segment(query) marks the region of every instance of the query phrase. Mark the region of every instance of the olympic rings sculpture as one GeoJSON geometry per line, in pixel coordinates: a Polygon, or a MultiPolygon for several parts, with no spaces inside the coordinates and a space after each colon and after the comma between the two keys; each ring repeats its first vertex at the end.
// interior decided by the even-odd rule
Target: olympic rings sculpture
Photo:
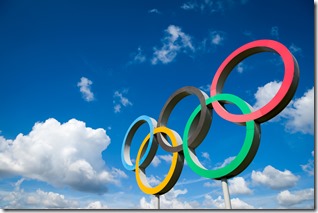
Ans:
{"type": "Polygon", "coordinates": [[[282,44],[276,41],[270,40],[258,40],[246,44],[237,49],[227,57],[218,69],[212,81],[210,89],[210,97],[201,90],[191,86],[187,86],[180,89],[171,95],[163,107],[159,117],[158,122],[154,119],[145,115],[140,116],[130,125],[123,141],[122,150],[122,162],[126,170],[135,171],[137,183],[140,189],[147,194],[160,195],[169,191],[176,183],[182,171],[185,158],[189,167],[196,173],[203,177],[215,179],[230,178],[240,174],[252,161],[259,147],[261,131],[260,124],[269,120],[282,111],[288,104],[294,95],[298,85],[299,77],[299,69],[297,61],[287,48],[282,44]],[[274,97],[263,107],[255,111],[253,111],[251,106],[243,100],[235,95],[222,93],[222,89],[228,76],[236,65],[246,58],[252,55],[261,52],[274,52],[281,56],[284,64],[284,74],[283,81],[280,88],[274,97]],[[243,145],[236,157],[228,164],[221,168],[207,170],[200,162],[195,154],[195,150],[202,142],[209,131],[212,120],[212,109],[222,118],[231,122],[246,126],[246,133],[243,145]],[[175,131],[166,127],[170,115],[175,106],[185,97],[190,95],[195,95],[199,100],[200,104],[194,110],[187,121],[182,137],[175,131]],[[164,179],[159,185],[152,187],[148,183],[145,170],[154,158],[158,148],[158,144],[166,151],[172,153],[172,160],[170,168],[164,179]],[[142,142],[137,155],[135,164],[133,164],[130,155],[130,148],[132,140],[139,127],[147,122],[149,127],[149,133],[142,142]],[[225,104],[234,104],[241,110],[242,114],[231,114],[222,106],[225,104]],[[171,144],[168,142],[167,137],[170,138],[171,144]]]}

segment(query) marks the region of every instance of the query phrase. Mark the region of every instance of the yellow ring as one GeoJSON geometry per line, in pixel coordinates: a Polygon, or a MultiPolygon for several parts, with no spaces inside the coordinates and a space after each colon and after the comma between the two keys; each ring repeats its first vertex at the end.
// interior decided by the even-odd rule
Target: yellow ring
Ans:
{"type": "MultiPolygon", "coordinates": [[[[136,180],[139,187],[144,193],[149,194],[156,195],[160,195],[170,190],[178,179],[180,175],[181,171],[183,167],[183,159],[184,161],[183,155],[181,155],[177,152],[173,152],[172,162],[168,173],[162,182],[158,185],[154,187],[150,186],[147,180],[145,172],[145,168],[139,168],[139,163],[142,152],[144,148],[148,142],[150,137],[150,132],[143,141],[138,152],[136,160],[136,166],[135,170],[136,176],[136,180]]],[[[164,126],[154,128],[154,134],[160,133],[164,133],[169,136],[171,140],[172,146],[177,146],[178,144],[177,137],[180,138],[180,136],[176,135],[177,133],[164,126]]]]}

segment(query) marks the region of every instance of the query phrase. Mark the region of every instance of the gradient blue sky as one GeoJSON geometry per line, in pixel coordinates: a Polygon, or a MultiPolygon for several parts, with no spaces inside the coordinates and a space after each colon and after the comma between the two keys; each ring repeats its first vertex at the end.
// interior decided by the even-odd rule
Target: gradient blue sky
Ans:
{"type": "MultiPolygon", "coordinates": [[[[120,157],[123,138],[132,121],[140,115],[147,115],[157,119],[166,101],[173,92],[184,86],[196,86],[209,94],[208,88],[217,69],[224,59],[233,51],[244,44],[259,39],[274,39],[288,47],[298,61],[300,69],[299,86],[291,103],[283,112],[269,122],[262,124],[261,144],[254,160],[246,170],[238,176],[229,180],[233,208],[313,208],[314,204],[314,6],[313,1],[295,0],[288,1],[264,0],[235,0],[136,1],[0,1],[0,119],[0,208],[155,208],[155,197],[142,194],[136,183],[134,173],[124,169],[120,157]]],[[[277,92],[283,75],[283,65],[279,56],[271,53],[261,53],[247,58],[234,69],[225,84],[224,91],[237,95],[256,108],[262,106],[277,92]]],[[[185,165],[179,181],[173,189],[161,198],[161,208],[222,208],[223,200],[220,182],[199,177],[185,165]]],[[[206,167],[213,168],[223,165],[235,156],[240,148],[245,131],[243,127],[227,123],[215,115],[209,136],[197,150],[198,156],[206,167]]],[[[195,97],[187,97],[174,109],[168,124],[182,135],[183,128],[191,112],[198,103],[195,97]]],[[[146,171],[152,184],[158,183],[168,171],[171,155],[159,149],[155,159],[146,171]]],[[[142,137],[142,129],[133,142],[132,157],[136,154],[142,137]]]]}

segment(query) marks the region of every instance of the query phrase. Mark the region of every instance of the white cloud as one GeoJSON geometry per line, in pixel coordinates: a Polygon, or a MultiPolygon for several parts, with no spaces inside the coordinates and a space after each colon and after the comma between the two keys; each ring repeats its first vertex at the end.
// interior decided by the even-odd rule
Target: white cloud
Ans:
{"type": "Polygon", "coordinates": [[[159,62],[166,64],[172,62],[175,58],[179,52],[187,52],[188,50],[195,51],[191,41],[191,37],[183,32],[182,31],[180,27],[174,25],[170,25],[165,31],[166,32],[166,36],[162,39],[162,45],[161,49],[154,48],[154,51],[152,61],[153,66],[159,62]]]}
{"type": "Polygon", "coordinates": [[[294,44],[293,42],[289,47],[289,51],[290,50],[292,54],[296,55],[300,55],[301,57],[302,53],[302,49],[294,44]]]}
{"type": "Polygon", "coordinates": [[[133,105],[131,101],[126,97],[124,95],[128,93],[128,90],[123,90],[122,92],[118,91],[115,91],[113,96],[114,98],[113,102],[114,104],[114,112],[116,113],[121,112],[122,107],[132,106],[133,105]]]}
{"type": "Polygon", "coordinates": [[[211,180],[213,181],[206,182],[202,185],[205,187],[210,188],[216,187],[221,188],[222,187],[221,182],[222,181],[216,180],[211,180]]]}
{"type": "Polygon", "coordinates": [[[297,191],[291,192],[289,190],[285,190],[281,192],[277,195],[277,199],[279,204],[285,207],[291,207],[295,205],[299,204],[305,201],[314,200],[314,189],[312,188],[308,189],[300,190],[297,191]]]}
{"type": "Polygon", "coordinates": [[[300,132],[304,134],[314,134],[314,86],[313,88],[309,90],[301,97],[292,102],[281,114],[281,116],[287,119],[286,126],[286,130],[292,132],[290,133],[300,132]]]}
{"type": "MultiPolygon", "coordinates": [[[[192,209],[193,207],[194,206],[190,203],[179,199],[177,198],[181,195],[185,195],[187,193],[187,189],[181,190],[175,190],[173,187],[170,191],[165,194],[160,196],[160,209],[192,209]]],[[[157,198],[153,196],[151,196],[149,201],[144,197],[143,196],[140,200],[140,208],[147,209],[156,209],[157,207],[157,198]]]]}
{"type": "Polygon", "coordinates": [[[207,160],[210,161],[210,158],[209,153],[206,152],[202,152],[201,156],[207,160]]]}
{"type": "Polygon", "coordinates": [[[270,31],[271,36],[277,39],[279,39],[279,28],[277,26],[273,26],[271,29],[271,33],[270,31]]]}
{"type": "Polygon", "coordinates": [[[228,157],[228,158],[224,160],[225,161],[221,163],[217,163],[216,165],[217,166],[213,168],[215,169],[218,169],[223,167],[227,165],[232,161],[234,160],[236,156],[230,156],[232,157],[228,157]]]}
{"type": "MultiPolygon", "coordinates": [[[[284,118],[286,122],[285,123],[285,130],[291,132],[291,133],[300,132],[304,134],[314,134],[314,87],[313,87],[306,92],[305,92],[303,96],[295,100],[292,100],[288,106],[280,113],[274,121],[281,120],[278,118],[284,118]]],[[[258,87],[257,91],[254,95],[256,102],[253,107],[254,109],[258,109],[262,107],[270,101],[275,95],[279,89],[282,82],[273,81],[268,83],[262,87],[258,87]]]]}
{"type": "Polygon", "coordinates": [[[155,156],[151,163],[152,166],[157,167],[161,162],[162,161],[158,158],[160,157],[155,156]]]}
{"type": "Polygon", "coordinates": [[[258,109],[262,107],[270,101],[276,94],[280,87],[282,82],[273,81],[268,83],[262,87],[258,87],[258,89],[254,96],[256,100],[256,102],[253,107],[254,109],[258,109]]]}
{"type": "Polygon", "coordinates": [[[184,3],[181,7],[182,9],[187,10],[193,10],[198,7],[198,4],[195,2],[186,2],[188,3],[184,3]]]}
{"type": "Polygon", "coordinates": [[[172,155],[166,154],[168,155],[159,155],[158,157],[168,163],[171,163],[172,161],[172,155]]]}
{"type": "Polygon", "coordinates": [[[93,83],[92,81],[85,77],[81,77],[80,83],[79,81],[77,84],[77,85],[80,89],[80,93],[81,92],[83,97],[85,101],[89,102],[94,100],[94,95],[91,91],[91,88],[90,88],[93,83]]]}
{"type": "Polygon", "coordinates": [[[236,68],[239,73],[243,73],[246,68],[246,66],[242,63],[244,62],[240,62],[237,66],[237,68],[236,68]]]}
{"type": "Polygon", "coordinates": [[[153,13],[160,14],[159,10],[155,8],[147,11],[149,12],[147,13],[153,13]]]}
{"type": "Polygon", "coordinates": [[[251,177],[254,183],[259,184],[261,184],[269,187],[273,189],[280,189],[287,188],[295,186],[297,182],[299,179],[299,177],[294,175],[293,173],[288,170],[283,171],[280,171],[269,165],[264,168],[263,172],[253,170],[252,173],[251,177]]]}
{"type": "MultiPolygon", "coordinates": [[[[314,174],[314,159],[309,159],[307,163],[308,164],[300,165],[303,171],[306,171],[304,172],[308,173],[308,175],[313,176],[314,174]]],[[[312,157],[314,157],[314,151],[312,151],[312,157]]]]}
{"type": "Polygon", "coordinates": [[[158,176],[156,177],[152,175],[149,177],[147,177],[147,182],[148,180],[149,185],[154,186],[158,185],[159,183],[160,185],[160,181],[161,182],[159,177],[158,176]]]}
{"type": "Polygon", "coordinates": [[[129,65],[134,64],[138,64],[142,63],[146,61],[146,57],[143,53],[141,48],[139,47],[138,46],[137,53],[134,53],[130,55],[134,58],[127,64],[129,65]]]}
{"type": "MultiPolygon", "coordinates": [[[[225,208],[224,199],[220,196],[219,196],[215,199],[212,198],[212,196],[207,194],[204,198],[203,205],[205,207],[214,207],[219,209],[223,209],[225,208]]],[[[233,198],[232,197],[231,202],[232,209],[254,209],[255,207],[243,201],[238,198],[233,198]]]]}
{"type": "Polygon", "coordinates": [[[89,209],[107,209],[108,207],[108,206],[104,204],[99,201],[95,201],[90,203],[89,203],[86,208],[89,209]]]}
{"type": "Polygon", "coordinates": [[[211,84],[205,84],[207,85],[200,86],[199,89],[207,93],[210,93],[210,90],[211,84]]]}
{"type": "Polygon", "coordinates": [[[22,189],[20,189],[20,185],[25,179],[21,179],[15,183],[15,189],[9,192],[7,191],[0,191],[0,193],[2,208],[9,209],[24,209],[28,208],[30,209],[34,208],[38,209],[53,208],[80,208],[78,201],[68,199],[63,195],[53,192],[46,192],[40,189],[33,192],[26,192],[22,189]]]}
{"type": "Polygon", "coordinates": [[[252,191],[248,186],[244,178],[240,177],[235,177],[231,179],[229,179],[229,189],[231,194],[252,194],[252,191]]]}
{"type": "MultiPolygon", "coordinates": [[[[200,1],[192,0],[191,0],[185,3],[180,7],[184,10],[189,11],[193,10],[194,11],[198,11],[202,13],[210,13],[210,14],[218,12],[224,12],[226,9],[231,8],[239,1],[229,1],[209,0],[200,1]]],[[[242,0],[238,2],[243,5],[246,4],[248,0],[242,0]]]]}
{"type": "Polygon", "coordinates": [[[224,33],[220,31],[212,31],[211,33],[210,31],[211,44],[214,45],[219,45],[223,44],[223,42],[225,38],[224,33]]]}
{"type": "Polygon", "coordinates": [[[17,175],[37,180],[43,181],[55,186],[68,186],[76,190],[81,191],[99,193],[106,193],[108,184],[120,184],[119,179],[125,177],[124,173],[117,169],[110,171],[105,169],[105,163],[102,157],[102,151],[106,149],[110,143],[110,139],[105,130],[100,128],[94,129],[87,127],[85,123],[74,119],[62,124],[53,118],[51,118],[42,123],[40,122],[34,125],[31,132],[27,135],[19,134],[14,140],[10,140],[0,137],[0,154],[1,176],[13,175],[17,175]]]}

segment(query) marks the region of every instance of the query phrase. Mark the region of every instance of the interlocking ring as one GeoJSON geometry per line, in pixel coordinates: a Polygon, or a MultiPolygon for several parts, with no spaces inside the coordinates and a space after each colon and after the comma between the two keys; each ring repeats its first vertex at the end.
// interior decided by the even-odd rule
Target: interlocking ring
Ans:
{"type": "Polygon", "coordinates": [[[282,84],[276,95],[266,105],[259,109],[248,114],[240,115],[231,114],[223,108],[219,102],[213,102],[212,104],[218,115],[227,120],[233,122],[244,122],[252,120],[261,123],[266,121],[272,118],[282,111],[288,104],[294,95],[298,85],[299,77],[299,69],[297,61],[287,48],[279,42],[271,40],[259,40],[245,44],[236,50],[225,59],[218,69],[212,81],[210,92],[211,96],[221,93],[226,79],[236,65],[246,58],[254,54],[262,52],[274,52],[280,55],[284,64],[284,76],[282,84]]]}
{"type": "Polygon", "coordinates": [[[124,166],[127,170],[135,171],[136,167],[131,161],[130,154],[130,146],[133,138],[137,130],[142,124],[147,123],[148,123],[150,130],[150,137],[148,146],[143,151],[143,155],[139,161],[139,166],[144,167],[149,164],[155,155],[156,152],[158,147],[158,143],[154,140],[156,140],[153,135],[154,135],[154,129],[157,125],[157,123],[154,119],[144,115],[139,117],[131,124],[125,136],[124,141],[122,148],[122,162],[124,166]]]}
{"type": "Polygon", "coordinates": [[[260,124],[274,117],[285,108],[292,98],[296,90],[299,79],[299,70],[297,62],[295,58],[285,46],[273,40],[258,40],[244,45],[236,50],[228,56],[218,69],[212,81],[210,91],[211,97],[195,87],[183,87],[172,94],[165,104],[161,112],[157,123],[154,119],[147,116],[141,116],[132,123],[127,132],[124,139],[122,149],[122,161],[125,168],[129,170],[135,171],[137,183],[140,189],[147,194],[162,195],[171,189],[177,181],[181,173],[185,157],[190,168],[196,173],[201,176],[215,179],[230,178],[235,176],[242,172],[252,161],[258,149],[260,141],[260,124]],[[222,94],[222,89],[225,81],[235,66],[244,59],[259,52],[274,52],[280,55],[283,60],[285,68],[284,78],[281,86],[276,95],[263,107],[255,111],[247,103],[237,96],[230,94],[222,94]],[[212,119],[212,109],[222,118],[231,122],[244,125],[246,126],[246,134],[243,145],[235,159],[224,167],[210,170],[206,169],[199,161],[195,153],[195,149],[201,144],[209,131],[212,119]],[[166,127],[170,115],[175,106],[185,97],[189,95],[196,95],[200,103],[194,110],[190,116],[185,127],[182,140],[178,133],[166,127]],[[166,151],[173,153],[172,163],[168,173],[160,184],[152,188],[147,181],[145,172],[146,168],[154,158],[159,145],[166,151]],[[144,123],[148,123],[151,132],[144,139],[138,151],[135,166],[130,159],[130,147],[132,139],[136,131],[144,123]],[[225,110],[223,104],[234,104],[243,112],[240,115],[232,114],[225,110]],[[166,137],[170,137],[171,146],[166,138],[166,137]]]}
{"type": "MultiPolygon", "coordinates": [[[[195,119],[193,123],[190,128],[188,147],[196,147],[201,140],[205,137],[208,132],[208,127],[210,126],[212,119],[212,115],[211,110],[205,104],[205,102],[208,97],[208,95],[199,89],[191,86],[187,86],[180,89],[170,96],[163,108],[160,114],[158,121],[158,126],[166,126],[169,117],[173,109],[177,104],[179,102],[185,97],[192,94],[198,97],[202,109],[195,119]]],[[[180,152],[182,149],[182,144],[178,144],[177,146],[171,146],[168,142],[162,135],[163,134],[158,134],[157,139],[161,147],[165,150],[169,152],[180,152]]]]}
{"type": "MultiPolygon", "coordinates": [[[[191,149],[188,145],[188,137],[189,133],[192,123],[197,115],[201,110],[201,106],[198,106],[193,112],[190,117],[187,123],[184,131],[183,142],[183,151],[186,161],[191,169],[199,175],[204,177],[216,179],[229,178],[233,177],[237,175],[243,171],[250,163],[253,159],[259,146],[260,136],[260,128],[259,124],[254,121],[250,121],[246,122],[246,134],[243,145],[237,156],[230,163],[225,166],[221,168],[209,170],[204,167],[199,161],[195,153],[195,149],[191,149]]],[[[236,105],[245,115],[251,112],[250,108],[243,100],[238,97],[231,94],[218,94],[212,97],[211,97],[206,100],[206,106],[217,101],[226,101],[226,103],[231,103],[236,105]]]]}
{"type": "MultiPolygon", "coordinates": [[[[173,154],[171,166],[168,173],[163,180],[159,185],[155,187],[151,187],[148,182],[146,177],[145,170],[148,165],[140,166],[136,166],[136,177],[137,183],[140,189],[144,192],[148,194],[160,195],[165,193],[171,189],[174,186],[180,175],[183,167],[184,157],[182,153],[174,152],[173,154]]],[[[178,133],[165,127],[158,127],[154,129],[154,134],[159,133],[165,133],[171,140],[173,146],[178,146],[176,145],[183,143],[178,133]]],[[[139,160],[142,154],[142,151],[149,141],[150,136],[152,135],[148,134],[142,143],[138,152],[136,160],[136,165],[139,165],[139,160]]]]}

